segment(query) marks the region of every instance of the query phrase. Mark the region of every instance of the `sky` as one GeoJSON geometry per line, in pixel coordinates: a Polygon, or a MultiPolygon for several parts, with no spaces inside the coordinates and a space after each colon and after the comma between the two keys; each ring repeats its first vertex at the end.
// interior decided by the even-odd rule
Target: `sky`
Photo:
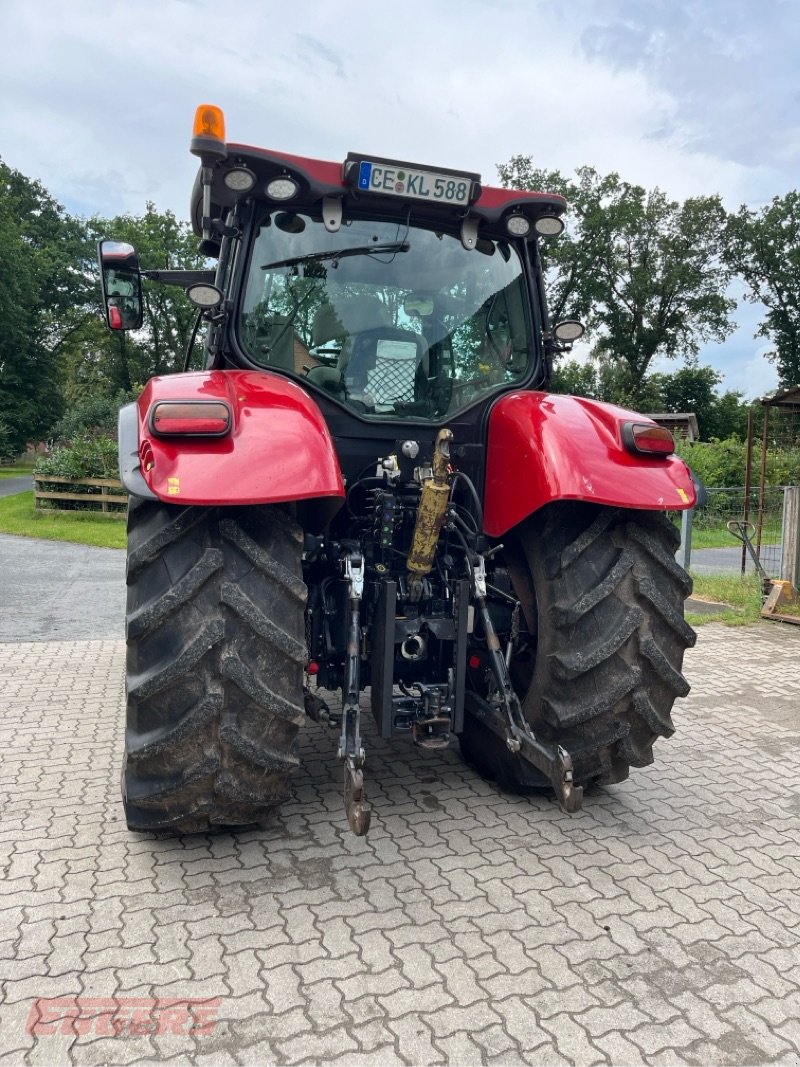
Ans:
{"type": "MultiPolygon", "coordinates": [[[[532,155],[537,165],[570,174],[583,163],[649,188],[657,185],[676,199],[719,192],[730,209],[744,202],[755,208],[796,187],[800,156],[800,5],[794,0],[541,0],[405,0],[401,3],[255,0],[125,0],[73,0],[69,5],[51,0],[0,0],[0,38],[6,43],[0,70],[0,159],[43,184],[70,212],[85,215],[143,211],[148,200],[185,218],[197,161],[188,152],[194,110],[199,103],[216,103],[225,109],[229,140],[339,161],[351,150],[426,164],[480,172],[488,185],[497,180],[497,166],[517,154],[532,155]]],[[[737,314],[738,329],[725,343],[704,346],[700,358],[725,375],[722,387],[758,397],[776,385],[776,372],[763,357],[769,346],[755,336],[762,309],[744,303],[737,314]]]]}

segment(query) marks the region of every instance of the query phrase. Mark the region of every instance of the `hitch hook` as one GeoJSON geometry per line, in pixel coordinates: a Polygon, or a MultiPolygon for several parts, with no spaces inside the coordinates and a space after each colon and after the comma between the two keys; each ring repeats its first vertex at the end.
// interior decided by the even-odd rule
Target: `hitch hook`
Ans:
{"type": "Polygon", "coordinates": [[[354,759],[346,759],[343,766],[344,774],[344,786],[343,791],[346,816],[351,830],[356,836],[365,836],[369,830],[371,818],[371,809],[367,801],[364,786],[363,767],[358,765],[354,759]]]}

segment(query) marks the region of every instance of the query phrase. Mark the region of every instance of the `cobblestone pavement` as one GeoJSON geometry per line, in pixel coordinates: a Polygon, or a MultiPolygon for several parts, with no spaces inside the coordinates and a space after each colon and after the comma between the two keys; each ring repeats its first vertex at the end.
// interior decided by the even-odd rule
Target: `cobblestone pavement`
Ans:
{"type": "Polygon", "coordinates": [[[0,644],[2,796],[0,911],[1,1063],[302,1063],[387,1064],[800,1063],[800,630],[767,623],[749,630],[705,626],[687,664],[694,691],[676,710],[677,735],[657,746],[657,762],[621,785],[593,794],[580,815],[567,818],[547,798],[516,799],[479,780],[454,751],[428,755],[367,737],[374,828],[366,841],[345,831],[333,736],[321,726],[309,730],[295,798],[271,829],[169,840],[133,835],[124,826],[119,801],[123,644],[117,640],[0,644]],[[36,998],[111,998],[208,998],[218,1021],[208,1034],[107,1032],[112,1000],[76,1035],[33,1036],[28,1031],[36,998]]]}

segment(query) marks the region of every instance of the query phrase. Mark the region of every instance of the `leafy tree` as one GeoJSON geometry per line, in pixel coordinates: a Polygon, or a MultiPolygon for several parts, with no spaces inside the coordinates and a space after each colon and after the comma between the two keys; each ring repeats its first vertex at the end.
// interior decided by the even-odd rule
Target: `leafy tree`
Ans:
{"type": "MultiPolygon", "coordinates": [[[[645,412],[683,413],[692,411],[697,417],[701,439],[708,441],[733,437],[745,439],[747,427],[748,405],[744,403],[741,393],[729,391],[721,395],[717,392],[722,376],[710,366],[701,366],[693,359],[674,373],[652,373],[644,377],[639,389],[638,410],[645,412]]],[[[612,402],[620,402],[620,369],[607,361],[594,360],[584,364],[574,360],[564,360],[556,365],[551,388],[555,391],[612,402]]]]}
{"type": "Polygon", "coordinates": [[[145,326],[134,335],[108,331],[103,319],[95,243],[103,235],[129,241],[137,247],[144,268],[204,267],[191,231],[170,212],[159,213],[150,203],[142,216],[123,215],[111,220],[92,219],[89,223],[69,216],[41,185],[0,162],[0,418],[3,454],[14,455],[22,451],[28,441],[48,437],[66,407],[79,407],[86,398],[101,398],[112,407],[121,394],[127,395],[153,375],[181,369],[197,313],[180,288],[145,283],[145,326]]]}
{"type": "Polygon", "coordinates": [[[709,440],[736,437],[744,441],[747,436],[747,429],[749,406],[743,399],[743,393],[736,391],[727,391],[719,396],[715,406],[711,413],[710,424],[705,432],[701,431],[704,438],[709,440]]]}
{"type": "Polygon", "coordinates": [[[143,269],[173,269],[202,267],[206,263],[197,251],[197,241],[186,224],[179,222],[171,212],[158,212],[150,202],[142,216],[123,215],[110,219],[93,217],[87,225],[92,255],[84,271],[92,294],[92,313],[60,348],[64,397],[70,406],[78,404],[87,396],[110,398],[137,391],[152,375],[170,373],[182,369],[187,345],[193,329],[197,311],[186,297],[182,288],[144,280],[143,290],[145,318],[142,330],[134,332],[111,331],[107,328],[101,304],[99,272],[96,259],[96,242],[104,237],[128,242],[137,249],[143,269]]]}
{"type": "Polygon", "coordinates": [[[40,184],[0,162],[0,377],[0,420],[5,425],[6,449],[14,454],[23,450],[27,442],[45,437],[63,408],[59,379],[59,355],[74,333],[92,317],[96,307],[86,269],[89,244],[84,224],[71,218],[40,184]]]}
{"type": "Polygon", "coordinates": [[[602,388],[599,378],[597,365],[593,363],[582,363],[576,360],[566,360],[562,359],[555,366],[550,386],[552,392],[563,393],[593,399],[602,399],[602,388]]]}
{"type": "Polygon", "coordinates": [[[68,407],[63,416],[53,429],[53,437],[58,444],[70,443],[80,438],[95,438],[99,437],[116,438],[118,416],[120,407],[134,399],[136,394],[121,392],[112,397],[98,393],[89,393],[68,407]]]}
{"type": "Polygon", "coordinates": [[[12,432],[8,423],[4,418],[0,417],[0,461],[5,460],[13,460],[17,455],[19,451],[12,442],[12,432]]]}
{"type": "Polygon", "coordinates": [[[567,312],[585,318],[594,354],[617,365],[617,401],[641,407],[646,374],[655,356],[696,355],[703,341],[724,339],[733,328],[729,317],[735,303],[725,295],[730,271],[721,258],[725,215],[718,196],[688,198],[683,204],[669,200],[659,188],[649,191],[622,181],[616,173],[603,176],[591,167],[580,167],[573,182],[556,173],[537,170],[529,157],[518,156],[499,169],[502,182],[509,187],[548,189],[566,196],[570,206],[568,233],[546,252],[550,306],[555,320],[567,312]]]}
{"type": "MultiPolygon", "coordinates": [[[[631,406],[628,388],[628,378],[626,368],[606,357],[594,357],[586,364],[573,360],[561,360],[556,363],[550,388],[555,392],[564,392],[617,404],[631,406]]],[[[637,401],[639,411],[660,409],[664,406],[659,387],[653,386],[648,376],[641,385],[637,401]]]]}
{"type": "Polygon", "coordinates": [[[497,166],[502,185],[512,189],[545,191],[561,195],[568,200],[567,226],[561,236],[553,240],[546,240],[539,243],[546,284],[548,306],[552,322],[568,317],[586,320],[590,312],[592,299],[588,281],[593,269],[591,235],[583,230],[577,210],[577,190],[574,183],[557,171],[535,168],[531,157],[517,155],[506,164],[497,166]]]}
{"type": "MultiPolygon", "coordinates": [[[[197,310],[186,297],[183,288],[145,281],[143,288],[145,318],[142,331],[135,334],[113,333],[107,377],[111,391],[129,391],[154,375],[171,373],[183,369],[186,349],[197,317],[197,310]]],[[[171,211],[160,212],[149,202],[143,216],[121,215],[109,220],[92,219],[91,227],[97,239],[104,237],[131,243],[136,248],[143,269],[200,269],[207,263],[198,250],[198,243],[188,224],[179,221],[171,211]]]]}
{"type": "Polygon", "coordinates": [[[666,412],[693,412],[697,417],[701,440],[723,439],[732,436],[744,437],[746,433],[748,406],[743,402],[741,393],[729,391],[722,395],[717,391],[723,376],[709,366],[700,366],[696,360],[689,360],[684,367],[671,374],[652,374],[647,381],[658,391],[661,403],[658,410],[666,412]]]}
{"type": "Polygon", "coordinates": [[[793,190],[782,197],[777,196],[758,212],[743,205],[736,214],[729,216],[726,235],[728,262],[744,280],[748,288],[747,300],[767,306],[766,316],[755,335],[770,339],[776,347],[768,356],[777,366],[781,386],[786,387],[800,384],[800,192],[793,190]]]}

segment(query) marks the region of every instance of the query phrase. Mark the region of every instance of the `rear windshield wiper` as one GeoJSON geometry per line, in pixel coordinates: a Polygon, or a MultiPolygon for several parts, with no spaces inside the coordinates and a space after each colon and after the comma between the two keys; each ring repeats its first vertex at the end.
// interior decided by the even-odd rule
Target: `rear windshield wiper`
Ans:
{"type": "Polygon", "coordinates": [[[317,252],[272,262],[261,266],[262,270],[274,268],[295,266],[300,264],[330,260],[337,261],[342,258],[363,255],[374,255],[390,253],[405,252],[409,251],[410,245],[407,241],[382,244],[375,244],[367,246],[360,246],[329,251],[317,252]]]}

